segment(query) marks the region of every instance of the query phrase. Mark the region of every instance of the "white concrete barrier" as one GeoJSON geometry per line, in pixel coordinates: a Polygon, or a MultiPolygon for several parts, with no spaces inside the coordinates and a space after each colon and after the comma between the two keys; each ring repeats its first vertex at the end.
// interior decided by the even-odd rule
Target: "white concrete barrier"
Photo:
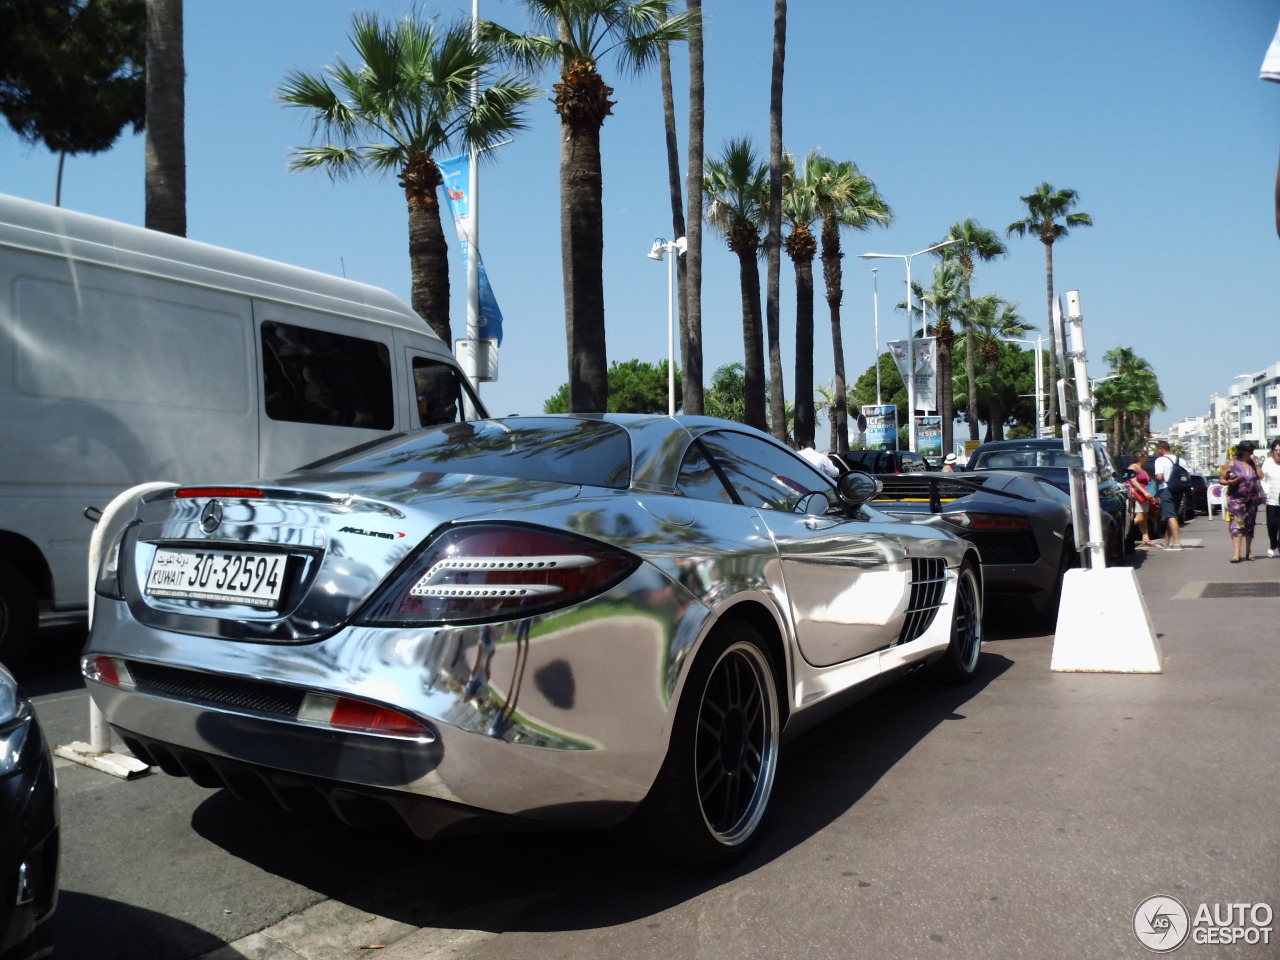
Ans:
{"type": "Polygon", "coordinates": [[[1092,570],[1072,569],[1065,574],[1050,666],[1054,672],[1162,673],[1162,652],[1134,570],[1128,566],[1092,570]]]}

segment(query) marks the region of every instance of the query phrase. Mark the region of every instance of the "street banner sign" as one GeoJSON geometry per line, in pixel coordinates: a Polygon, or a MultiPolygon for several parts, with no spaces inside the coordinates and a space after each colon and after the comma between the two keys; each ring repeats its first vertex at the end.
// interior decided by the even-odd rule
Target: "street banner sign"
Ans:
{"type": "Polygon", "coordinates": [[[898,449],[897,405],[863,405],[862,414],[866,421],[865,441],[867,449],[898,449]]]}

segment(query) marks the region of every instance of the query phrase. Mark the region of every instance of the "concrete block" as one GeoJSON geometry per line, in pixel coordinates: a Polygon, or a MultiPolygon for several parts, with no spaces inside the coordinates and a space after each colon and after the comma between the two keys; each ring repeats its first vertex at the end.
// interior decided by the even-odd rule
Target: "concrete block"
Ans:
{"type": "Polygon", "coordinates": [[[1128,566],[1095,570],[1072,569],[1065,574],[1052,654],[1051,670],[1064,672],[1162,673],[1162,652],[1134,570],[1128,566]]]}

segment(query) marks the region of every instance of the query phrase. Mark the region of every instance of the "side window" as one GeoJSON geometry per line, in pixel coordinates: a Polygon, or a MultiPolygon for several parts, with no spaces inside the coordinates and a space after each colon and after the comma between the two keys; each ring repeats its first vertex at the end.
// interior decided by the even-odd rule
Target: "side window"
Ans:
{"type": "Polygon", "coordinates": [[[263,390],[266,413],[272,420],[390,430],[394,425],[392,374],[388,346],[370,340],[272,321],[264,321],[261,326],[263,366],[263,390]]]}
{"type": "Polygon", "coordinates": [[[716,502],[729,503],[736,502],[709,461],[701,445],[696,442],[690,446],[683,461],[677,483],[677,492],[681,495],[694,499],[716,502]]]}
{"type": "Polygon", "coordinates": [[[425,427],[434,425],[458,422],[462,419],[462,392],[460,371],[450,365],[422,357],[414,357],[412,363],[419,425],[425,427]]]}
{"type": "Polygon", "coordinates": [[[754,507],[791,512],[804,496],[812,492],[823,492],[831,503],[835,501],[834,488],[829,480],[799,457],[755,437],[726,431],[707,435],[702,440],[744,504],[754,507]]]}

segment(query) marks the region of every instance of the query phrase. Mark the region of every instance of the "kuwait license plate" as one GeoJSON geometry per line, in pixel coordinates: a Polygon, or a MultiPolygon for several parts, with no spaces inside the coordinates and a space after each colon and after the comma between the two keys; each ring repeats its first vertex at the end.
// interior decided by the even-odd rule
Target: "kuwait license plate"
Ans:
{"type": "Polygon", "coordinates": [[[144,593],[150,596],[240,604],[269,609],[278,605],[282,591],[287,555],[275,553],[254,553],[235,551],[201,551],[189,549],[159,548],[152,563],[144,593]]]}

